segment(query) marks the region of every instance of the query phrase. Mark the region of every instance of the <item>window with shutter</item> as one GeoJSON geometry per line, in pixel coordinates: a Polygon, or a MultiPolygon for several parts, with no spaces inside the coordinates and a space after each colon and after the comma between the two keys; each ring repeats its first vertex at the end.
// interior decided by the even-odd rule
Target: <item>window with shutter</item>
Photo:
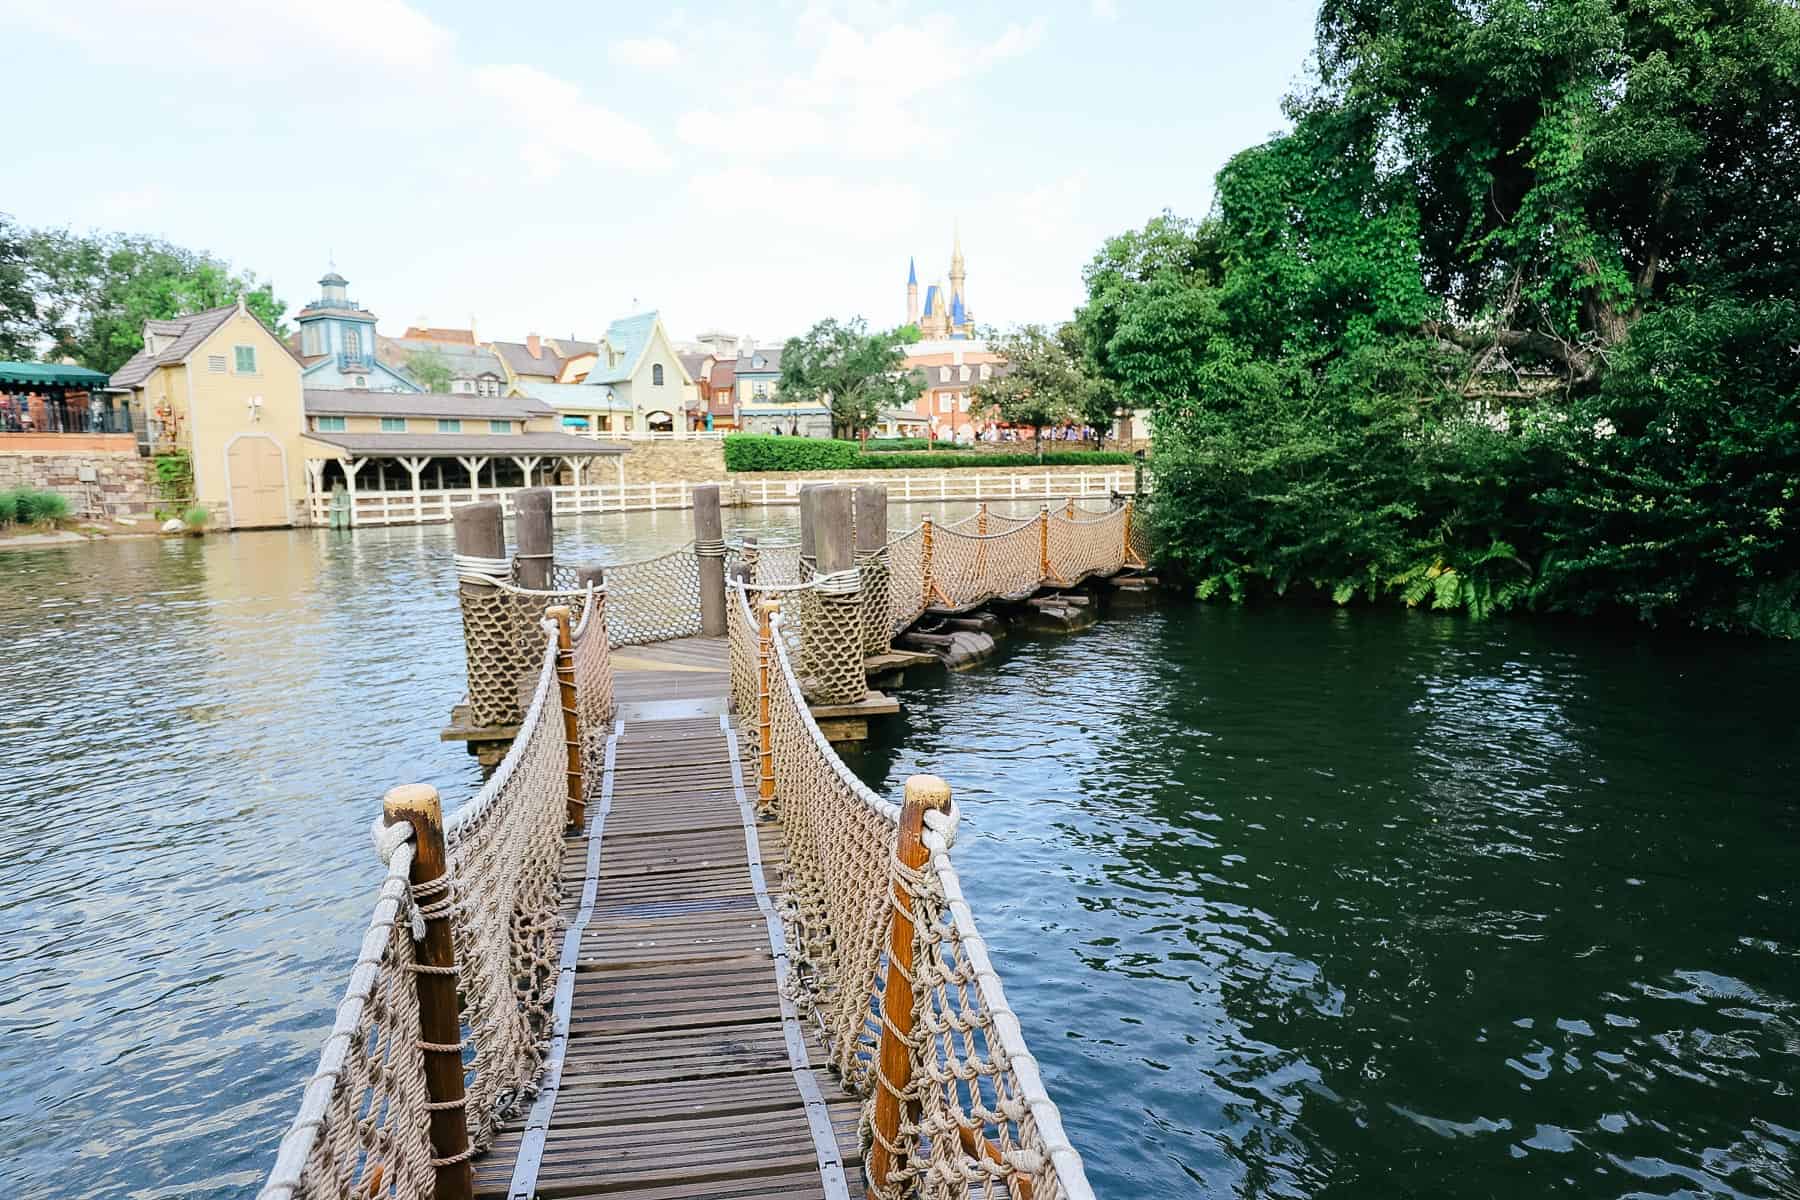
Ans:
{"type": "Polygon", "coordinates": [[[239,374],[254,374],[256,370],[256,352],[254,346],[242,345],[234,346],[235,364],[235,371],[239,374]]]}

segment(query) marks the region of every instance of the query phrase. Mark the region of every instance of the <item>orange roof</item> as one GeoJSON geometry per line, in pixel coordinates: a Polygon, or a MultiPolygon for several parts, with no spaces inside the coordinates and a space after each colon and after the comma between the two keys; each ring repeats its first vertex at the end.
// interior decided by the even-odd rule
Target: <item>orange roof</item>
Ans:
{"type": "Polygon", "coordinates": [[[475,342],[474,333],[472,329],[460,329],[429,327],[409,327],[403,335],[404,339],[429,341],[473,346],[475,342]]]}

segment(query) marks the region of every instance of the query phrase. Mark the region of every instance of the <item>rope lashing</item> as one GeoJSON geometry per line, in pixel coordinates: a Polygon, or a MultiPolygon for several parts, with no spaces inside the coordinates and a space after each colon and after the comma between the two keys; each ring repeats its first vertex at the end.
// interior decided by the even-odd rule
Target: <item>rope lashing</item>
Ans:
{"type": "Polygon", "coordinates": [[[697,557],[706,558],[724,558],[727,550],[726,542],[722,538],[697,540],[694,544],[694,552],[697,557]]]}
{"type": "Polygon", "coordinates": [[[509,557],[495,558],[462,554],[454,554],[453,563],[455,571],[459,578],[467,576],[477,577],[482,581],[494,579],[505,580],[511,578],[513,571],[513,559],[509,557]]]}
{"type": "Polygon", "coordinates": [[[849,595],[860,591],[862,586],[862,569],[857,565],[841,571],[815,574],[812,581],[819,592],[826,595],[849,595]]]}

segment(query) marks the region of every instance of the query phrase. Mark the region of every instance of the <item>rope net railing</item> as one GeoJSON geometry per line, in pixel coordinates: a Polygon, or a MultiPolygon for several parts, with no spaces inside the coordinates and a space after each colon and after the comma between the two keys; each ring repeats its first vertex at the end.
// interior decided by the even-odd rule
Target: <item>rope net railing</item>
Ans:
{"type": "MultiPolygon", "coordinates": [[[[604,565],[606,591],[611,599],[607,619],[612,646],[643,644],[697,635],[701,632],[700,556],[694,542],[651,560],[604,565]]],[[[574,569],[560,564],[553,567],[552,579],[559,584],[574,577],[574,569]]]]}
{"type": "MultiPolygon", "coordinates": [[[[416,853],[411,825],[376,823],[375,839],[388,871],[325,1049],[260,1196],[263,1200],[424,1200],[435,1195],[435,1172],[490,1148],[503,1123],[529,1106],[542,1071],[562,941],[561,872],[571,790],[555,621],[542,621],[536,674],[520,727],[505,758],[474,798],[443,819],[444,874],[425,884],[409,878],[416,853]],[[461,1041],[447,1045],[422,1038],[418,981],[424,974],[453,975],[461,1041]],[[434,1102],[426,1085],[425,1054],[459,1053],[463,1064],[462,1098],[434,1102]],[[451,1107],[463,1111],[469,1149],[437,1157],[430,1135],[431,1115],[451,1107]],[[418,957],[427,919],[448,921],[455,956],[448,966],[425,965],[418,957]]],[[[582,717],[586,780],[596,779],[604,725],[613,709],[605,598],[591,587],[580,594],[582,615],[568,657],[574,668],[573,706],[582,717]]]]}
{"type": "Polygon", "coordinates": [[[794,962],[793,999],[821,1025],[831,1068],[864,1100],[861,1128],[866,1151],[884,1151],[885,1177],[870,1180],[871,1196],[950,1199],[1019,1197],[1028,1182],[1033,1200],[1089,1200],[1092,1192],[1009,1006],[949,856],[958,820],[956,808],[925,814],[924,865],[908,868],[898,857],[901,810],[863,785],[832,749],[811,715],[794,662],[778,632],[787,614],[773,616],[766,668],[752,589],[734,585],[728,600],[733,700],[742,718],[755,727],[753,753],[772,782],[772,801],[783,823],[788,851],[783,917],[794,962]],[[890,964],[886,948],[891,923],[904,908],[913,926],[909,962],[890,964]],[[902,1019],[886,1002],[884,979],[893,965],[911,982],[913,1003],[902,1019]],[[901,1039],[909,1066],[903,1083],[881,1070],[883,1036],[901,1039]],[[886,1090],[901,1115],[885,1129],[879,1101],[886,1090]]]}
{"type": "MultiPolygon", "coordinates": [[[[466,657],[469,701],[473,722],[483,726],[505,726],[517,723],[529,699],[529,689],[544,647],[543,612],[552,605],[567,605],[579,620],[588,592],[574,583],[572,572],[562,567],[553,572],[551,589],[537,590],[518,586],[510,574],[489,574],[465,561],[458,561],[458,588],[466,657]]],[[[487,564],[489,571],[501,564],[487,564]]]]}

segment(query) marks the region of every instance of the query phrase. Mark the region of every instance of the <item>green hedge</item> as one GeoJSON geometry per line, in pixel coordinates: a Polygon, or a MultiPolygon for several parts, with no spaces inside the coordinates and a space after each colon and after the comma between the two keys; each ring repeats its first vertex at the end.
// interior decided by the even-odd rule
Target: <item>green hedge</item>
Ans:
{"type": "Polygon", "coordinates": [[[986,452],[971,449],[925,452],[883,450],[864,454],[854,442],[769,435],[732,434],[723,439],[726,469],[735,472],[768,471],[773,472],[834,471],[868,469],[955,469],[976,467],[1099,466],[1130,465],[1133,456],[1117,451],[1046,451],[1040,464],[1030,453],[986,452]]]}
{"type": "Polygon", "coordinates": [[[953,442],[947,441],[935,441],[925,438],[895,438],[879,439],[871,438],[863,448],[870,453],[886,452],[946,450],[959,450],[964,448],[953,442]]]}
{"type": "Polygon", "coordinates": [[[1114,466],[1131,464],[1132,455],[1114,451],[1045,451],[1041,462],[1030,453],[986,452],[970,450],[921,453],[888,453],[863,455],[856,465],[862,469],[950,469],[980,467],[1009,467],[1032,468],[1040,466],[1114,466]]]}
{"type": "Polygon", "coordinates": [[[771,435],[730,434],[723,441],[726,468],[732,472],[840,470],[855,469],[861,456],[855,442],[771,435]]]}

